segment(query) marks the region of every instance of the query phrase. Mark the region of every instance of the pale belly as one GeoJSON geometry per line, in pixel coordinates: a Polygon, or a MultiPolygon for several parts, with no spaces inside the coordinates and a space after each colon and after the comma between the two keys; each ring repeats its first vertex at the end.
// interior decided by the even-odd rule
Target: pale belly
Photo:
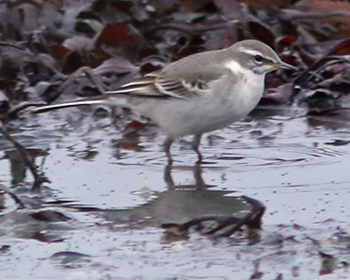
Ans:
{"type": "Polygon", "coordinates": [[[212,83],[212,91],[215,93],[204,93],[202,96],[183,99],[179,98],[160,98],[132,97],[127,101],[132,109],[138,111],[156,122],[160,127],[168,136],[179,137],[187,135],[200,134],[223,128],[245,117],[258,103],[262,95],[264,87],[264,75],[250,76],[242,76],[237,84],[237,79],[233,79],[228,75],[225,80],[220,80],[220,83],[212,83]]]}
{"type": "Polygon", "coordinates": [[[131,108],[138,111],[146,116],[150,117],[168,135],[174,137],[179,137],[187,135],[201,134],[223,128],[245,117],[258,103],[262,94],[263,89],[259,89],[260,93],[255,92],[255,96],[247,98],[247,96],[239,95],[224,99],[210,97],[206,98],[180,99],[173,98],[169,99],[153,99],[133,100],[131,108]]]}

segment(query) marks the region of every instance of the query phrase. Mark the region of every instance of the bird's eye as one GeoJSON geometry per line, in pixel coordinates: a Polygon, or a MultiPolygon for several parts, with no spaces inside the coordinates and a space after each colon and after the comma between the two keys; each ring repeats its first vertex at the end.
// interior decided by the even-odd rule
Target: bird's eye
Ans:
{"type": "Polygon", "coordinates": [[[260,55],[255,55],[254,57],[255,61],[260,62],[262,62],[264,58],[260,55]]]}

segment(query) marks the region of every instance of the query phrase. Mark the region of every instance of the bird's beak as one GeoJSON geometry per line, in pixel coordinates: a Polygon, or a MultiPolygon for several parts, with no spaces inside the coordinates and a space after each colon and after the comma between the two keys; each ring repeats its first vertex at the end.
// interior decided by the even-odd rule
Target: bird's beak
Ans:
{"type": "Polygon", "coordinates": [[[274,68],[277,70],[279,69],[283,69],[295,71],[296,71],[300,70],[294,66],[291,65],[282,61],[281,61],[278,63],[274,64],[274,68]]]}

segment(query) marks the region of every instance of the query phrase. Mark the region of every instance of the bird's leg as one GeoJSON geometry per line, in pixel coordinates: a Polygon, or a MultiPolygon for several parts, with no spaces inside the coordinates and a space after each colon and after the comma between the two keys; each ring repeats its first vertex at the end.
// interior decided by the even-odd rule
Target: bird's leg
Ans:
{"type": "Polygon", "coordinates": [[[173,180],[171,173],[172,169],[172,165],[171,164],[167,164],[169,165],[166,165],[164,172],[164,179],[168,187],[168,190],[174,190],[176,187],[173,180]]]}
{"type": "Polygon", "coordinates": [[[193,137],[192,146],[193,150],[197,153],[198,157],[198,161],[197,162],[198,164],[202,162],[202,156],[199,150],[199,146],[201,139],[202,134],[197,134],[193,137]]]}
{"type": "Polygon", "coordinates": [[[171,151],[170,151],[172,143],[174,142],[174,138],[168,136],[165,140],[163,146],[164,146],[164,150],[168,159],[168,165],[171,165],[173,161],[171,154],[171,151]]]}
{"type": "Polygon", "coordinates": [[[193,172],[196,184],[197,190],[203,190],[207,189],[206,185],[202,177],[202,169],[200,163],[196,163],[194,167],[193,172]]]}

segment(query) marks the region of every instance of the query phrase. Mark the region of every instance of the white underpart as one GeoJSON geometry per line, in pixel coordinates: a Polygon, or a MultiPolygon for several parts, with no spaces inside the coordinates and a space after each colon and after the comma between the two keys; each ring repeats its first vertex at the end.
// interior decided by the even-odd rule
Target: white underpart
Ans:
{"type": "Polygon", "coordinates": [[[242,117],[249,113],[258,103],[263,93],[264,87],[264,83],[265,73],[261,74],[255,72],[251,70],[241,66],[237,61],[231,60],[224,65],[233,72],[233,74],[238,76],[236,83],[237,83],[236,89],[240,89],[238,91],[234,92],[232,98],[234,98],[237,103],[240,104],[239,108],[236,108],[237,111],[242,111],[242,117]]]}

